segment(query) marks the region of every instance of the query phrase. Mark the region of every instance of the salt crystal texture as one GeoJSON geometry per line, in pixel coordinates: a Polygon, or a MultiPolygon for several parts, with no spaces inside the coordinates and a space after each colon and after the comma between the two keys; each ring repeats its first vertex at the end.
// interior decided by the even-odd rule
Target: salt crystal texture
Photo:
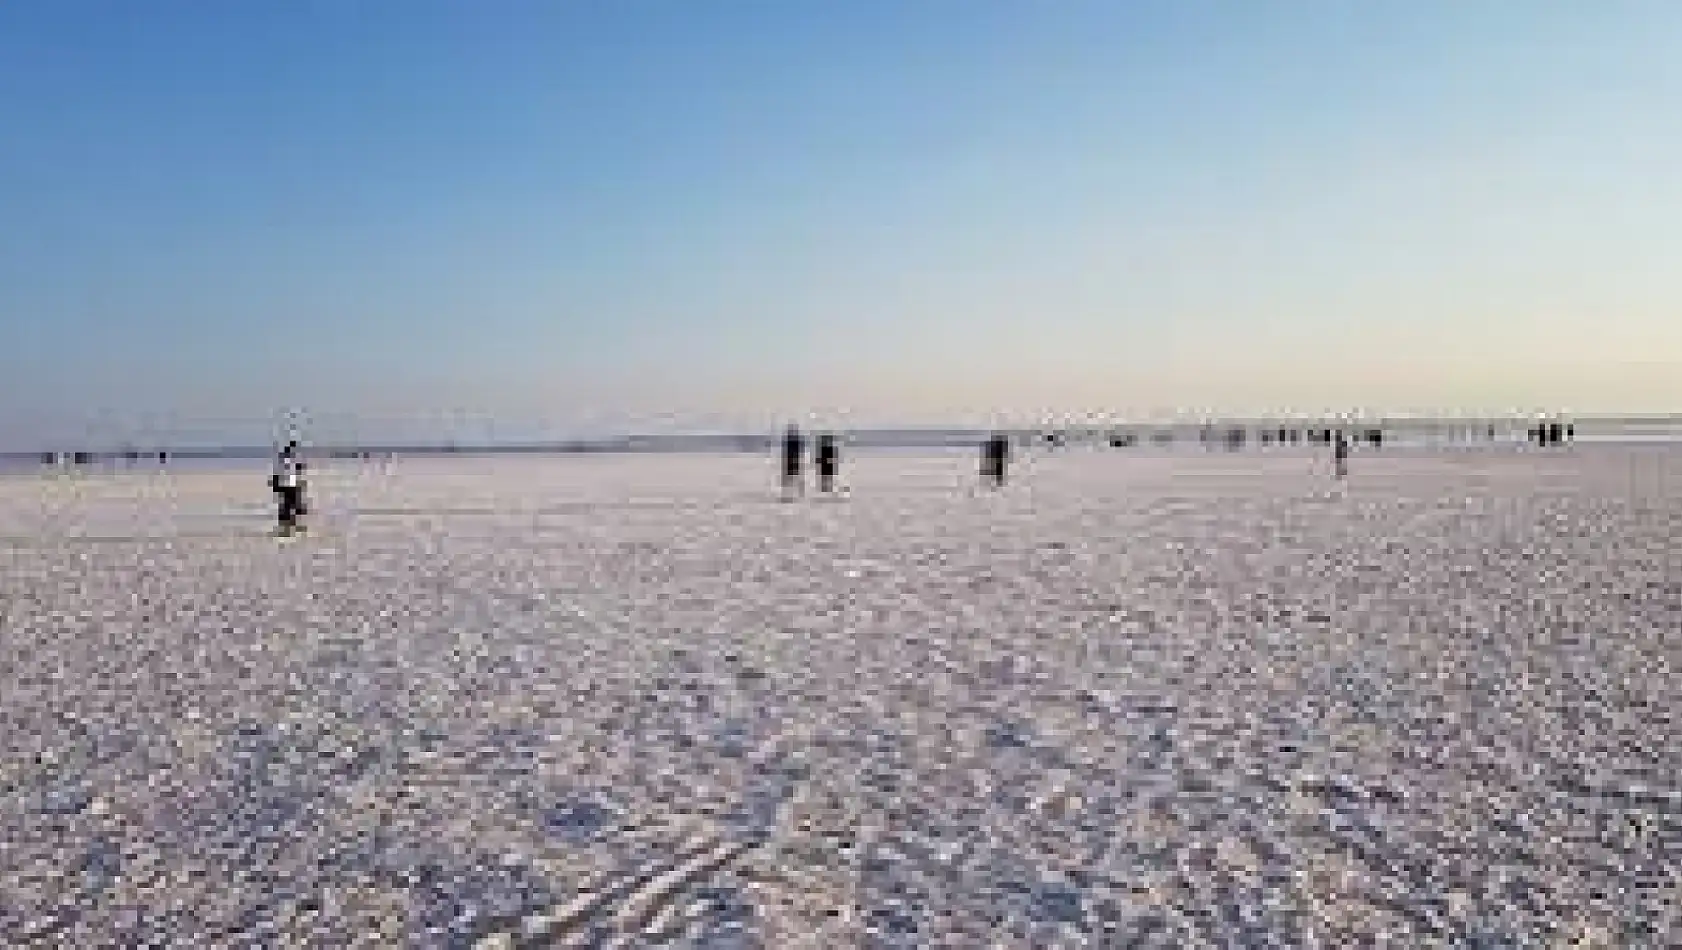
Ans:
{"type": "Polygon", "coordinates": [[[1346,483],[1333,487],[1325,458],[1303,451],[1055,453],[1025,460],[1003,492],[977,492],[971,456],[849,453],[846,498],[783,500],[768,461],[744,455],[467,459],[321,466],[310,535],[277,542],[262,476],[232,470],[0,478],[0,946],[656,946],[689,947],[1010,946],[1364,946],[1537,946],[1575,939],[1628,948],[1682,944],[1682,720],[1682,501],[1666,447],[1580,446],[1567,451],[1359,452],[1346,483]]]}

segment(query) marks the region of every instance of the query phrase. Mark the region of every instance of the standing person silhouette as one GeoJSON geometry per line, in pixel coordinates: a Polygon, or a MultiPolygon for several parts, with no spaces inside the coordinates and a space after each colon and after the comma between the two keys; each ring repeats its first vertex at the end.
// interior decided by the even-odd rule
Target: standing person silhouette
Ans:
{"type": "Polygon", "coordinates": [[[304,511],[304,466],[295,441],[289,441],[277,457],[270,485],[278,498],[278,533],[287,537],[302,529],[300,519],[304,511]]]}
{"type": "Polygon", "coordinates": [[[1334,449],[1334,463],[1335,477],[1341,481],[1347,477],[1347,464],[1350,452],[1350,443],[1344,432],[1340,431],[1335,434],[1334,449]]]}
{"type": "Polygon", "coordinates": [[[782,453],[782,485],[786,498],[801,493],[803,489],[803,471],[804,439],[798,427],[791,424],[787,428],[783,438],[782,453]]]}
{"type": "Polygon", "coordinates": [[[817,472],[819,492],[829,495],[835,491],[835,481],[839,463],[837,439],[834,435],[826,433],[817,438],[814,461],[817,472]]]}
{"type": "Polygon", "coordinates": [[[985,486],[995,489],[1003,488],[1006,480],[1006,469],[1008,464],[1009,446],[1008,440],[1003,434],[994,434],[984,443],[983,450],[982,476],[985,486]]]}

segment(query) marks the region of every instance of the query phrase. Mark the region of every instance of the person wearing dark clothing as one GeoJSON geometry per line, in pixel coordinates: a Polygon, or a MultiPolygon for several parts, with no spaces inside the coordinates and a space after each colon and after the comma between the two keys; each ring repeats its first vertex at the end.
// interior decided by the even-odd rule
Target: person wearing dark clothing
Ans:
{"type": "Polygon", "coordinates": [[[299,454],[296,442],[289,442],[278,455],[271,481],[271,487],[277,495],[279,529],[282,534],[292,534],[301,528],[300,518],[307,512],[304,497],[304,476],[305,466],[299,454]]]}
{"type": "Polygon", "coordinates": [[[1338,432],[1335,437],[1334,446],[1334,461],[1335,475],[1337,479],[1344,479],[1347,474],[1347,463],[1350,451],[1350,443],[1344,433],[1338,432]]]}
{"type": "Polygon", "coordinates": [[[835,482],[838,466],[838,445],[834,435],[825,434],[818,437],[814,456],[819,491],[826,494],[833,493],[835,489],[835,482]]]}
{"type": "Polygon", "coordinates": [[[1009,459],[1009,441],[1004,435],[994,434],[983,444],[982,479],[986,486],[995,489],[1003,488],[1006,480],[1006,471],[1009,459]]]}
{"type": "Polygon", "coordinates": [[[802,473],[804,450],[804,439],[797,426],[789,425],[783,438],[782,453],[782,483],[785,493],[791,494],[799,492],[803,486],[802,473]]]}

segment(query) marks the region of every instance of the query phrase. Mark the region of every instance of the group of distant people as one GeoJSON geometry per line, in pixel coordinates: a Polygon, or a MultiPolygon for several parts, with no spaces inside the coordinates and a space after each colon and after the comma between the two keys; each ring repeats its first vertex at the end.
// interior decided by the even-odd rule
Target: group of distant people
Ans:
{"type": "MultiPolygon", "coordinates": [[[[806,438],[797,426],[789,425],[782,439],[782,485],[785,497],[791,498],[804,492],[804,473],[806,438]]],[[[1005,486],[1010,457],[1010,440],[1002,434],[995,434],[982,443],[981,478],[985,486],[996,490],[1005,486]]],[[[816,437],[812,455],[819,493],[828,494],[835,492],[839,463],[838,441],[834,435],[826,433],[816,437]]]]}
{"type": "Polygon", "coordinates": [[[1562,445],[1566,442],[1575,440],[1575,426],[1569,423],[1551,422],[1549,423],[1540,423],[1529,430],[1529,437],[1532,442],[1541,447],[1550,447],[1562,445]]]}
{"type": "MultiPolygon", "coordinates": [[[[306,466],[296,441],[288,441],[276,458],[270,485],[277,499],[278,529],[283,536],[303,531],[303,517],[309,512],[306,491],[306,466]]],[[[808,437],[795,425],[788,425],[782,440],[781,478],[785,499],[804,494],[808,437]]],[[[818,492],[827,495],[836,493],[840,459],[839,443],[835,434],[823,433],[812,440],[811,458],[818,492]]],[[[984,487],[995,490],[1004,488],[1011,459],[1011,441],[1005,434],[994,434],[981,443],[981,482],[984,487]]],[[[1330,442],[1335,479],[1346,480],[1353,439],[1345,431],[1327,429],[1308,432],[1310,441],[1330,442]]],[[[1536,426],[1531,432],[1531,440],[1541,445],[1557,445],[1574,437],[1574,425],[1553,423],[1536,426]]],[[[1374,446],[1381,444],[1382,435],[1375,430],[1364,434],[1374,446]]]]}
{"type": "MultiPolygon", "coordinates": [[[[797,426],[790,425],[784,434],[782,452],[782,486],[786,497],[803,494],[805,487],[804,474],[806,439],[797,426]]],[[[838,442],[834,434],[824,433],[816,438],[812,454],[813,466],[816,472],[818,491],[824,494],[834,494],[840,459],[838,442]]]]}

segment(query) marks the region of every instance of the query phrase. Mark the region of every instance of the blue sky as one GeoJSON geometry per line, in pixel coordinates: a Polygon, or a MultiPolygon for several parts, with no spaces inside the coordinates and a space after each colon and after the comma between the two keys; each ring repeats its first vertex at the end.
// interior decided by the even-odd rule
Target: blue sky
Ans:
{"type": "Polygon", "coordinates": [[[281,411],[298,407],[324,437],[526,436],[573,431],[770,424],[789,415],[861,423],[1018,419],[1191,410],[1682,410],[1682,4],[1672,2],[1216,0],[873,0],[244,2],[11,0],[0,16],[0,446],[134,439],[267,440],[281,411]]]}

